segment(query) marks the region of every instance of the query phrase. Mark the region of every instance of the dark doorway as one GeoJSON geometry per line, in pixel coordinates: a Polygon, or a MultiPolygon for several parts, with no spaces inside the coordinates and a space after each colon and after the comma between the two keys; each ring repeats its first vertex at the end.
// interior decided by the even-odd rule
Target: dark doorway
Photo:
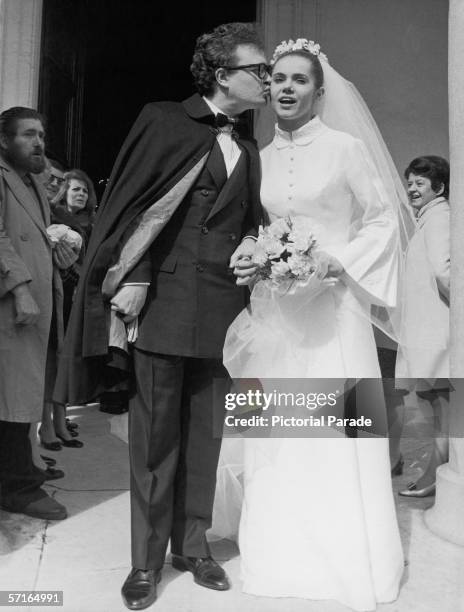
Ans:
{"type": "Polygon", "coordinates": [[[221,23],[232,21],[254,21],[256,17],[256,3],[252,0],[236,0],[232,3],[198,1],[189,3],[178,3],[156,0],[45,0],[42,50],[40,110],[50,118],[49,141],[56,155],[63,158],[66,164],[84,168],[95,182],[99,192],[110,171],[123,140],[140,110],[146,102],[160,100],[182,100],[194,92],[189,67],[196,38],[203,32],[210,30],[221,23]],[[59,75],[51,84],[51,65],[59,75]]]}

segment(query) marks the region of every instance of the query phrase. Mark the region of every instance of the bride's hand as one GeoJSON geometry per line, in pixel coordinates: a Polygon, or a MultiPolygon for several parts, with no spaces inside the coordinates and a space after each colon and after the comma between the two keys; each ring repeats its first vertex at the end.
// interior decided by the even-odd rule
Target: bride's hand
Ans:
{"type": "Polygon", "coordinates": [[[344,267],[339,260],[327,253],[323,251],[319,251],[314,257],[318,263],[318,268],[316,272],[317,277],[322,280],[323,279],[333,278],[337,279],[344,271],[344,267]]]}

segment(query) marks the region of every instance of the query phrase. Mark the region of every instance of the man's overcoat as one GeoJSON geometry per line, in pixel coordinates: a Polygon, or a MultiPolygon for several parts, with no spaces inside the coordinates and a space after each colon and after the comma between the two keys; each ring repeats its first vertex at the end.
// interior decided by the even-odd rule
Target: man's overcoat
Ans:
{"type": "Polygon", "coordinates": [[[50,223],[50,213],[45,191],[35,176],[31,175],[30,179],[37,195],[37,200],[24,182],[4,158],[0,155],[0,420],[15,422],[36,422],[40,420],[43,406],[46,358],[53,308],[53,298],[55,302],[58,343],[62,334],[62,321],[59,315],[62,311],[62,285],[59,273],[53,265],[51,244],[47,236],[46,228],[50,223]],[[16,313],[12,289],[25,281],[41,312],[38,321],[35,325],[19,325],[15,323],[16,313]]]}

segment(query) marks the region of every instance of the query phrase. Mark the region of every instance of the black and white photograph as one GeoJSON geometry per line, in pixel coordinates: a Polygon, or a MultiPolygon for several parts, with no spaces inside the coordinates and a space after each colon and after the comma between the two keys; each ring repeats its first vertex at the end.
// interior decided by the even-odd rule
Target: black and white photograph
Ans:
{"type": "Polygon", "coordinates": [[[0,607],[26,611],[105,612],[144,610],[167,612],[464,612],[464,191],[464,0],[245,0],[168,3],[155,0],[0,0],[0,607]]]}

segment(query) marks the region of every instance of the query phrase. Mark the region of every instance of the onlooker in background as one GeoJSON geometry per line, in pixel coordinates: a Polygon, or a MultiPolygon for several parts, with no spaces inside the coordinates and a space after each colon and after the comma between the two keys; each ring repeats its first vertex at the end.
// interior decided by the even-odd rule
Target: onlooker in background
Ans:
{"type": "MultiPolygon", "coordinates": [[[[93,183],[83,171],[78,169],[73,169],[63,174],[63,182],[58,192],[52,201],[53,213],[56,219],[71,226],[72,228],[83,232],[86,245],[89,240],[97,204],[93,183]],[[77,227],[69,220],[68,216],[64,216],[64,211],[73,216],[79,227],[77,227]]],[[[117,415],[126,412],[128,408],[128,392],[123,389],[119,391],[106,391],[100,397],[100,411],[117,415]]],[[[82,259],[81,257],[77,263],[66,271],[62,276],[64,288],[64,321],[66,327],[70,312],[75,288],[79,279],[80,266],[82,259]]]]}
{"type": "MultiPolygon", "coordinates": [[[[56,197],[62,184],[63,184],[65,171],[61,163],[45,156],[45,169],[38,177],[42,183],[47,194],[47,198],[50,205],[52,200],[56,197]]],[[[41,455],[39,451],[35,451],[37,444],[37,432],[32,427],[30,433],[31,443],[33,446],[33,454],[35,463],[40,467],[44,467],[44,461],[50,465],[55,465],[56,461],[47,456],[41,455]]],[[[67,219],[63,219],[63,214],[60,214],[58,219],[54,214],[53,208],[51,205],[51,224],[60,223],[65,224],[75,230],[79,231],[79,227],[76,227],[74,220],[69,214],[67,219]]],[[[72,436],[78,436],[77,432],[78,426],[76,422],[66,419],[66,425],[72,436]]],[[[70,273],[63,269],[60,271],[62,278],[70,273]]],[[[56,449],[61,448],[60,442],[56,439],[54,445],[56,449]]],[[[44,416],[51,419],[51,408],[48,410],[50,414],[44,416]]],[[[83,239],[84,239],[84,233],[80,231],[83,239]]],[[[46,373],[50,372],[49,367],[46,373]]]]}
{"type": "Polygon", "coordinates": [[[46,158],[46,167],[44,172],[45,178],[44,184],[47,195],[47,198],[50,203],[55,198],[64,180],[64,167],[57,161],[50,158],[46,158]]]}
{"type": "Polygon", "coordinates": [[[69,213],[73,215],[76,221],[85,232],[88,243],[93,224],[97,202],[93,183],[86,173],[79,169],[71,169],[64,174],[64,179],[56,195],[51,202],[57,212],[60,207],[64,207],[69,213]]]}
{"type": "Polygon", "coordinates": [[[423,497],[435,494],[436,468],[448,460],[449,354],[450,235],[450,210],[448,201],[449,187],[449,163],[439,156],[424,156],[415,159],[410,163],[405,172],[408,188],[409,201],[414,210],[417,221],[416,231],[410,242],[406,255],[401,344],[396,369],[397,378],[414,378],[416,393],[422,398],[430,402],[436,423],[434,445],[428,465],[416,483],[409,483],[406,490],[400,492],[400,496],[423,497]]]}
{"type": "MultiPolygon", "coordinates": [[[[80,269],[91,232],[96,204],[96,197],[92,181],[82,170],[72,169],[64,174],[61,186],[51,201],[53,222],[65,224],[82,235],[83,241],[78,260],[71,266],[61,272],[64,292],[63,311],[64,326],[66,328],[70,313],[75,289],[79,279],[80,269]]],[[[61,446],[80,448],[84,445],[80,440],[72,439],[77,436],[77,430],[71,431],[66,421],[66,410],[64,405],[53,403],[51,397],[56,374],[56,354],[51,353],[48,358],[47,369],[47,381],[40,436],[42,446],[48,450],[56,451],[61,449],[61,446]]]]}
{"type": "MultiPolygon", "coordinates": [[[[13,107],[0,114],[0,378],[2,382],[0,389],[0,507],[11,512],[18,512],[44,519],[65,519],[66,508],[50,497],[41,487],[48,476],[33,464],[29,432],[31,424],[39,421],[43,404],[46,358],[52,321],[53,310],[59,312],[61,307],[62,289],[61,279],[56,266],[61,255],[66,259],[68,255],[66,249],[53,251],[45,229],[50,223],[50,213],[45,191],[35,176],[44,170],[44,120],[36,110],[23,107],[13,107]]],[[[54,317],[56,338],[60,339],[59,317],[54,317]]]]}
{"type": "Polygon", "coordinates": [[[66,327],[70,312],[75,288],[79,279],[80,269],[85,252],[90,236],[94,220],[95,210],[97,204],[94,186],[91,180],[86,173],[78,169],[72,169],[64,174],[63,181],[57,193],[51,202],[53,218],[57,222],[62,222],[83,235],[84,241],[78,261],[65,272],[62,276],[64,288],[64,323],[66,327]]]}

